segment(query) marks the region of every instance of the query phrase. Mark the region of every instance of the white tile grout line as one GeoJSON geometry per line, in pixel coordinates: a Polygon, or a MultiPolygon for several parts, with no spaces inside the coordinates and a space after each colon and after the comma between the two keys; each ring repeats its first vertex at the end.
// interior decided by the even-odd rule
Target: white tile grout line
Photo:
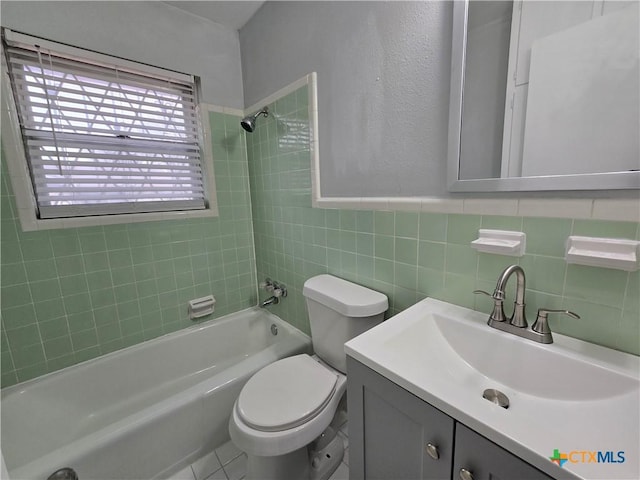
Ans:
{"type": "Polygon", "coordinates": [[[410,211],[459,214],[560,218],[571,218],[591,220],[610,220],[636,222],[640,221],[640,202],[634,198],[618,198],[601,199],[579,198],[542,198],[490,199],[471,197],[462,199],[443,197],[430,197],[426,196],[414,197],[324,197],[314,194],[313,199],[313,208],[388,211],[410,211]],[[517,209],[500,207],[500,201],[508,201],[510,206],[517,205],[517,209]]]}

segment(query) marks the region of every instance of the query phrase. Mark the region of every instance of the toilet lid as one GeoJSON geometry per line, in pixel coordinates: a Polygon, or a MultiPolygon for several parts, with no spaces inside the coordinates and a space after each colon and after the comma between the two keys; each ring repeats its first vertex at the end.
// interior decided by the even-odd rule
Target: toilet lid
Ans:
{"type": "Polygon", "coordinates": [[[338,376],[307,355],[302,354],[276,361],[257,372],[244,386],[237,401],[236,409],[241,419],[251,427],[263,431],[281,431],[299,426],[317,415],[327,404],[335,392],[338,376]]]}

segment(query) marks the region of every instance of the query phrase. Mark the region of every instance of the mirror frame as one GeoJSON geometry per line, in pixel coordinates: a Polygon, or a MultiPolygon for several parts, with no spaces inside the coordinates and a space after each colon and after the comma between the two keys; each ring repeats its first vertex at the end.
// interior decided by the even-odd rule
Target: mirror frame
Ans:
{"type": "Polygon", "coordinates": [[[450,101],[448,138],[447,177],[448,191],[453,192],[516,192],[539,191],[580,191],[640,189],[640,171],[563,175],[557,175],[526,177],[492,178],[459,180],[462,112],[467,34],[468,0],[454,0],[453,6],[452,53],[450,101]]]}

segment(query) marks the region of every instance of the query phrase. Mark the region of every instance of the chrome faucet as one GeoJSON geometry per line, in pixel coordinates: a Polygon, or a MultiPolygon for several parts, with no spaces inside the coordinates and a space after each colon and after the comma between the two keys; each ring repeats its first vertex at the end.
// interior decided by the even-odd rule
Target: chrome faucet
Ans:
{"type": "Polygon", "coordinates": [[[554,342],[547,321],[547,313],[563,313],[573,318],[581,318],[576,314],[567,310],[559,310],[539,309],[536,320],[529,330],[525,312],[525,294],[526,282],[524,270],[519,265],[511,265],[500,274],[493,294],[480,290],[474,290],[474,294],[484,294],[494,299],[494,306],[487,323],[490,327],[541,343],[548,344],[554,342]],[[505,293],[507,282],[514,273],[516,274],[516,296],[514,304],[514,311],[508,320],[505,315],[503,303],[505,299],[505,293]]]}
{"type": "MultiPolygon", "coordinates": [[[[520,328],[526,328],[528,325],[525,313],[525,304],[524,300],[526,284],[526,280],[524,271],[519,265],[511,265],[504,270],[499,277],[493,295],[489,295],[495,299],[494,311],[489,320],[489,325],[494,327],[493,323],[506,321],[503,304],[506,292],[506,286],[508,281],[515,272],[516,275],[516,298],[514,304],[514,311],[508,323],[520,328]]],[[[488,293],[481,291],[477,291],[473,293],[488,293]]]]}
{"type": "Polygon", "coordinates": [[[279,297],[273,296],[271,296],[265,300],[260,303],[260,307],[264,308],[265,307],[272,305],[276,305],[280,302],[279,297]]]}
{"type": "Polygon", "coordinates": [[[273,295],[260,303],[260,307],[264,308],[271,305],[275,305],[279,304],[281,298],[287,297],[287,290],[286,286],[282,284],[272,280],[267,277],[264,282],[260,283],[259,287],[265,290],[273,295]]]}

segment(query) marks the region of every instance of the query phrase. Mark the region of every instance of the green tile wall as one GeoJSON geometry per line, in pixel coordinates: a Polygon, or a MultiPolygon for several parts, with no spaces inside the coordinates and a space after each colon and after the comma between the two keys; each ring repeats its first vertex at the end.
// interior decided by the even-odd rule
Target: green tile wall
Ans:
{"type": "Polygon", "coordinates": [[[15,204],[4,159],[2,163],[1,234],[1,354],[2,386],[6,386],[192,325],[187,315],[187,300],[214,293],[217,301],[215,313],[204,320],[256,305],[256,279],[245,142],[238,117],[211,112],[214,165],[220,216],[216,218],[191,219],[31,232],[22,232],[15,213],[15,204]]]}
{"type": "Polygon", "coordinates": [[[324,209],[311,209],[311,189],[307,87],[303,87],[271,104],[269,118],[260,117],[256,131],[245,138],[236,116],[211,113],[213,153],[220,217],[213,219],[181,220],[22,233],[15,214],[15,204],[3,161],[0,211],[2,321],[0,331],[2,386],[8,386],[193,324],[186,317],[186,300],[213,292],[217,300],[215,317],[256,304],[256,282],[268,276],[287,284],[290,295],[271,310],[306,333],[310,332],[302,290],[305,279],[320,273],[331,273],[381,291],[389,296],[392,315],[427,296],[488,312],[489,301],[470,292],[477,288],[492,291],[499,272],[509,264],[518,263],[526,270],[528,315],[533,320],[537,307],[568,308],[581,314],[581,321],[560,317],[550,319],[552,330],[628,352],[640,354],[640,274],[565,264],[563,256],[567,234],[640,238],[638,223],[557,219],[324,209]],[[477,253],[468,246],[480,227],[524,230],[527,234],[527,255],[519,259],[477,253]]]}
{"type": "Polygon", "coordinates": [[[566,264],[563,258],[567,235],[610,236],[639,239],[638,223],[561,219],[423,213],[311,209],[310,163],[307,88],[303,87],[271,104],[269,118],[260,120],[255,133],[247,136],[247,143],[258,278],[268,276],[285,283],[291,293],[280,305],[272,307],[274,312],[309,334],[309,326],[301,290],[305,279],[320,273],[330,273],[384,292],[389,298],[391,316],[427,296],[486,312],[491,311],[490,299],[472,294],[473,289],[493,290],[498,274],[509,264],[520,263],[527,275],[527,316],[533,321],[538,307],[567,308],[581,314],[581,320],[550,316],[551,330],[624,351],[640,355],[640,274],[566,264]],[[476,239],[478,228],[492,228],[522,230],[527,234],[527,254],[520,259],[479,253],[469,247],[469,241],[476,239]]]}

